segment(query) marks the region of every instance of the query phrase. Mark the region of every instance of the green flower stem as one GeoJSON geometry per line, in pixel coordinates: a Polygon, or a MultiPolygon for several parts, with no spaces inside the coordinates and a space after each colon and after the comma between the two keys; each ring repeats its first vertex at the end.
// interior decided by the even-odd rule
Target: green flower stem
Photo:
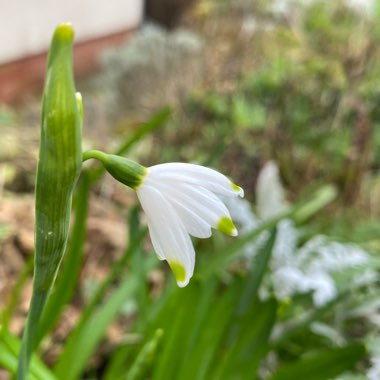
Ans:
{"type": "Polygon", "coordinates": [[[90,150],[83,153],[83,161],[93,158],[99,160],[103,165],[108,172],[117,180],[125,185],[130,187],[136,191],[141,184],[147,172],[147,169],[141,165],[129,159],[117,155],[109,154],[96,150],[90,150]]]}
{"type": "Polygon", "coordinates": [[[83,162],[93,158],[94,159],[96,159],[102,162],[103,163],[107,161],[107,154],[101,151],[97,150],[90,150],[83,152],[83,162]]]}
{"type": "Polygon", "coordinates": [[[24,331],[19,359],[17,380],[23,380],[27,377],[30,359],[37,342],[36,338],[42,313],[54,281],[65,250],[68,237],[71,208],[72,194],[80,172],[82,162],[81,139],[82,109],[80,97],[76,96],[72,66],[72,52],[74,33],[70,24],[62,24],[57,27],[53,37],[49,53],[46,79],[43,98],[40,149],[36,183],[36,201],[35,212],[36,216],[35,235],[35,266],[32,298],[26,326],[24,331]]]}

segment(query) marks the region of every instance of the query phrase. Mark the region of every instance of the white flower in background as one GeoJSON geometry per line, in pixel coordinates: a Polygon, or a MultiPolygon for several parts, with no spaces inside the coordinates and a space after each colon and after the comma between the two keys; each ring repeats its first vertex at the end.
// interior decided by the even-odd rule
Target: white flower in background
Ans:
{"type": "Polygon", "coordinates": [[[372,269],[364,267],[371,261],[368,253],[354,244],[329,241],[326,236],[318,235],[307,242],[302,246],[298,248],[298,237],[294,226],[284,224],[289,220],[279,223],[271,265],[273,273],[273,285],[278,298],[287,298],[297,293],[304,293],[313,290],[313,301],[316,306],[322,306],[337,296],[339,285],[335,278],[335,275],[349,270],[345,284],[352,286],[359,286],[372,283],[377,279],[376,272],[372,269]]]}
{"type": "Polygon", "coordinates": [[[313,292],[313,302],[317,307],[321,307],[338,296],[338,292],[337,287],[332,276],[332,273],[320,271],[321,272],[311,272],[305,271],[306,275],[305,277],[309,279],[308,281],[310,288],[313,292]]]}
{"type": "Polygon", "coordinates": [[[376,380],[380,379],[380,356],[374,356],[370,359],[371,365],[368,371],[367,372],[367,376],[369,380],[376,380]]]}
{"type": "Polygon", "coordinates": [[[374,331],[373,333],[368,335],[366,339],[366,345],[370,359],[370,365],[366,373],[368,380],[376,380],[380,379],[380,338],[379,334],[374,331]]]}
{"type": "Polygon", "coordinates": [[[299,232],[294,225],[293,220],[285,219],[280,221],[277,225],[277,233],[276,238],[273,249],[273,255],[276,259],[277,262],[280,267],[289,265],[293,265],[295,260],[295,251],[296,251],[300,233],[299,232]]]}
{"type": "Polygon", "coordinates": [[[376,11],[376,5],[375,0],[346,0],[347,5],[353,9],[360,14],[364,16],[372,17],[376,14],[375,9],[376,11]]]}
{"type": "Polygon", "coordinates": [[[287,210],[289,206],[285,199],[285,193],[281,183],[278,167],[274,161],[269,161],[263,167],[258,175],[256,189],[256,199],[258,215],[261,219],[266,220],[279,215],[281,213],[287,210]]]}
{"type": "Polygon", "coordinates": [[[189,235],[199,238],[207,238],[211,236],[211,228],[217,229],[231,236],[236,236],[237,232],[227,208],[219,196],[235,197],[244,195],[243,190],[217,171],[197,165],[181,163],[168,163],[154,166],[146,169],[146,174],[143,178],[141,184],[136,188],[136,192],[147,217],[149,231],[154,249],[161,260],[167,260],[175,275],[178,285],[182,287],[187,285],[193,274],[195,258],[194,248],[189,235]]]}
{"type": "Polygon", "coordinates": [[[135,190],[146,215],[152,244],[159,258],[168,262],[180,287],[186,286],[193,274],[195,261],[195,251],[189,235],[199,238],[207,238],[211,236],[211,228],[217,229],[231,236],[236,236],[238,232],[231,218],[230,213],[220,197],[244,197],[243,189],[231,182],[228,178],[216,171],[199,165],[183,163],[171,163],[161,164],[147,168],[129,159],[95,150],[90,150],[83,153],[83,160],[94,158],[100,160],[108,172],[117,180],[135,190]]]}
{"type": "MultiPolygon", "coordinates": [[[[279,299],[285,299],[299,293],[313,292],[313,303],[317,306],[322,306],[337,296],[340,285],[336,278],[337,274],[345,272],[346,279],[343,283],[343,287],[349,285],[353,287],[373,283],[378,277],[373,269],[367,267],[371,256],[355,244],[342,243],[330,240],[325,236],[319,235],[314,237],[299,247],[301,232],[292,221],[286,219],[278,222],[276,238],[270,263],[272,273],[271,280],[274,292],[279,299]]],[[[276,216],[285,211],[289,206],[285,200],[284,191],[281,184],[278,168],[274,162],[270,161],[263,168],[258,177],[256,192],[257,208],[260,219],[255,215],[247,201],[240,199],[232,198],[228,201],[233,219],[237,222],[243,235],[249,233],[260,225],[261,221],[276,216]]],[[[254,264],[254,257],[268,238],[268,233],[264,232],[244,247],[243,255],[254,264]]],[[[270,294],[263,287],[261,294],[270,294]]]]}

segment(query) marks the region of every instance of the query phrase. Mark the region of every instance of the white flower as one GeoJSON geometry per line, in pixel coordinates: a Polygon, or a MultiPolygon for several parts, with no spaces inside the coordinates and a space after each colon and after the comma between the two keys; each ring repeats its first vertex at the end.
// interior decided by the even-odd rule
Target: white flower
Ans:
{"type": "Polygon", "coordinates": [[[232,221],[229,211],[220,197],[231,197],[244,196],[243,189],[231,182],[228,178],[214,170],[194,164],[176,163],[161,164],[148,168],[126,158],[94,150],[83,152],[83,161],[93,158],[101,161],[107,171],[117,180],[135,190],[147,217],[148,226],[153,246],[159,258],[168,262],[180,287],[186,286],[193,274],[195,259],[195,254],[190,235],[200,238],[206,238],[211,236],[211,228],[215,228],[231,236],[236,236],[238,232],[232,221]]]}
{"type": "Polygon", "coordinates": [[[378,356],[373,356],[370,361],[371,362],[371,366],[367,372],[367,376],[369,380],[378,380],[380,377],[380,357],[378,356]]]}
{"type": "Polygon", "coordinates": [[[219,196],[233,197],[238,196],[244,197],[244,193],[242,189],[231,182],[228,178],[214,170],[194,164],[176,163],[168,163],[154,166],[146,169],[146,173],[141,182],[135,189],[147,218],[148,226],[153,246],[159,258],[168,262],[180,287],[186,286],[193,274],[195,259],[195,251],[189,235],[199,238],[207,238],[211,236],[211,228],[215,228],[231,236],[236,236],[237,232],[227,208],[219,196]]]}
{"type": "Polygon", "coordinates": [[[277,164],[273,161],[269,161],[264,166],[259,173],[256,186],[256,197],[258,213],[261,219],[266,220],[276,216],[287,210],[289,206],[285,198],[285,192],[280,179],[279,170],[277,164]]]}

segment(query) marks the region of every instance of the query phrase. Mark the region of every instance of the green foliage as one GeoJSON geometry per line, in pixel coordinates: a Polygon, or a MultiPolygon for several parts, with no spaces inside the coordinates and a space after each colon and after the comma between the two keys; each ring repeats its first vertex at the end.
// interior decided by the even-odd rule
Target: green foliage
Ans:
{"type": "MultiPolygon", "coordinates": [[[[96,348],[107,327],[117,315],[121,305],[131,292],[142,293],[136,290],[137,283],[142,283],[145,279],[147,269],[141,269],[146,265],[151,269],[152,263],[140,260],[143,265],[136,268],[131,278],[126,278],[121,286],[102,308],[93,315],[108,288],[118,279],[125,267],[126,259],[135,251],[140,253],[139,245],[146,232],[145,230],[136,230],[137,222],[136,217],[130,220],[131,232],[131,243],[122,259],[117,263],[84,312],[77,328],[73,333],[67,348],[61,358],[57,367],[57,371],[74,357],[76,358],[76,366],[69,364],[65,368],[63,378],[74,378],[84,370],[88,359],[96,348]],[[79,357],[76,347],[82,346],[82,342],[86,342],[79,357]],[[71,372],[65,372],[69,367],[71,372]]],[[[54,327],[74,293],[82,263],[83,251],[90,189],[101,176],[104,171],[100,168],[92,168],[83,173],[74,200],[75,221],[66,253],[63,269],[59,274],[53,295],[48,301],[40,322],[35,344],[39,343],[44,336],[54,327]]],[[[117,150],[117,154],[125,154],[148,133],[161,125],[170,116],[170,110],[165,107],[139,128],[140,129],[123,142],[117,150]]],[[[0,341],[6,343],[5,338],[10,336],[6,329],[19,299],[20,293],[31,270],[33,262],[31,260],[26,266],[18,281],[10,298],[9,304],[2,314],[3,333],[0,337],[0,341]]],[[[14,349],[10,351],[5,349],[0,353],[0,361],[5,368],[14,373],[17,367],[18,348],[17,338],[14,337],[14,349]]],[[[50,379],[42,374],[37,379],[50,379]]],[[[33,375],[33,360],[31,370],[33,375]]]]}
{"type": "MultiPolygon", "coordinates": [[[[233,168],[235,177],[246,188],[252,190],[258,164],[273,158],[280,167],[283,179],[288,187],[298,196],[305,190],[305,183],[316,181],[334,183],[342,193],[342,201],[353,208],[363,204],[360,189],[360,184],[367,174],[372,176],[379,163],[378,151],[379,131],[377,126],[380,115],[378,111],[379,90],[379,48],[376,17],[365,18],[345,5],[344,1],[333,2],[317,1],[307,6],[299,6],[286,21],[260,13],[260,4],[254,12],[247,4],[247,18],[252,18],[257,24],[249,39],[250,51],[243,54],[250,56],[254,69],[246,70],[242,69],[234,85],[221,92],[219,88],[196,93],[188,102],[185,116],[180,129],[168,130],[160,139],[174,141],[173,148],[165,146],[165,160],[193,160],[195,155],[202,162],[216,166],[225,165],[233,168]],[[177,151],[176,144],[191,141],[191,147],[177,151]],[[266,28],[265,17],[272,20],[266,28]],[[240,165],[232,165],[237,159],[240,165]]],[[[270,8],[272,2],[261,2],[262,7],[270,8]]],[[[218,12],[230,12],[219,6],[218,12]]],[[[232,1],[229,6],[234,9],[232,1]]]]}
{"type": "MultiPolygon", "coordinates": [[[[186,141],[190,150],[181,151],[181,160],[192,160],[195,151],[201,162],[220,164],[239,161],[236,170],[243,180],[251,176],[253,161],[274,158],[278,161],[284,179],[299,201],[285,213],[266,221],[234,241],[217,234],[208,241],[197,242],[197,264],[194,278],[185,289],[178,288],[172,278],[162,281],[158,292],[153,292],[147,280],[149,274],[159,263],[144,243],[147,230],[141,226],[138,208],[131,208],[128,219],[129,243],[123,254],[112,266],[84,309],[77,324],[71,332],[50,370],[41,359],[51,343],[49,338],[75,293],[82,264],[90,191],[105,172],[102,167],[91,167],[83,171],[76,190],[73,205],[75,218],[62,267],[51,296],[42,315],[33,345],[40,343],[40,351],[31,359],[30,378],[40,380],[93,378],[116,379],[246,380],[329,379],[349,371],[361,377],[367,368],[365,343],[372,329],[367,316],[378,308],[377,285],[351,287],[352,272],[335,273],[339,294],[324,306],[314,306],[311,291],[297,294],[290,300],[275,299],[271,261],[275,249],[278,223],[285,218],[291,218],[302,230],[300,242],[327,229],[366,245],[373,252],[379,251],[378,222],[371,221],[361,224],[349,235],[344,235],[348,223],[345,212],[323,221],[323,229],[309,220],[339,195],[354,204],[360,196],[350,193],[356,183],[378,163],[378,153],[372,146],[380,137],[375,127],[380,116],[378,109],[378,28],[362,23],[359,16],[341,5],[329,6],[325,1],[303,8],[301,21],[290,28],[281,23],[259,33],[255,49],[258,59],[255,71],[243,73],[234,91],[222,93],[211,90],[193,97],[187,105],[189,120],[174,139],[172,129],[161,130],[160,135],[165,143],[160,161],[178,158],[178,140],[186,141]],[[105,345],[107,328],[116,320],[126,302],[132,302],[136,308],[126,326],[126,332],[117,344],[105,345]],[[260,244],[254,259],[248,260],[242,253],[246,246],[259,240],[260,244]],[[355,26],[361,24],[353,46],[347,38],[355,26]]],[[[33,267],[30,262],[21,274],[2,316],[0,334],[0,366],[15,375],[20,351],[20,340],[9,332],[8,328],[23,287],[33,267]]],[[[164,107],[119,146],[114,154],[123,155],[167,120],[171,112],[164,107]]],[[[379,263],[373,259],[365,269],[378,269],[379,263]]]]}
{"type": "Polygon", "coordinates": [[[289,380],[297,378],[305,378],[313,380],[322,380],[336,377],[344,371],[348,369],[358,361],[364,357],[366,353],[364,346],[362,344],[355,343],[339,348],[327,349],[304,357],[295,363],[291,363],[280,368],[270,379],[273,380],[289,380]]]}
{"type": "MultiPolygon", "coordinates": [[[[10,372],[15,374],[17,370],[17,360],[20,349],[20,342],[18,338],[10,333],[6,328],[0,328],[0,366],[6,369],[10,372]]],[[[56,380],[56,377],[52,373],[37,357],[33,356],[31,360],[30,367],[30,378],[38,380],[40,379],[49,380],[56,380]]]]}
{"type": "MultiPolygon", "coordinates": [[[[179,375],[184,379],[246,379],[259,378],[267,355],[274,352],[281,358],[281,365],[274,376],[302,376],[307,366],[334,363],[326,373],[337,374],[353,367],[364,355],[361,343],[341,348],[335,348],[318,339],[312,348],[322,352],[301,359],[299,366],[292,364],[295,359],[293,347],[309,328],[312,321],[322,320],[332,309],[333,302],[324,308],[314,310],[308,318],[301,320],[275,342],[271,338],[275,327],[284,317],[281,304],[272,296],[263,301],[258,295],[261,284],[268,271],[268,266],[276,235],[272,230],[271,236],[259,251],[251,270],[230,275],[228,280],[221,280],[219,274],[225,272],[230,264],[240,257],[241,249],[262,231],[270,231],[270,226],[275,226],[279,218],[270,221],[240,240],[229,241],[225,249],[214,256],[221,258],[218,265],[213,265],[211,260],[202,260],[196,278],[184,289],[180,289],[171,280],[157,299],[146,299],[141,293],[148,272],[157,261],[142,259],[141,240],[147,232],[139,226],[138,214],[135,209],[131,214],[129,222],[130,230],[130,243],[125,253],[114,265],[109,274],[86,307],[79,322],[67,341],[54,369],[54,374],[39,372],[35,375],[37,379],[78,379],[86,370],[90,357],[96,352],[108,326],[118,314],[123,304],[128,300],[137,300],[139,317],[130,329],[140,336],[138,340],[122,344],[109,353],[109,360],[104,372],[104,379],[143,379],[148,377],[155,379],[173,378],[179,375]],[[292,353],[290,362],[287,353],[292,353]],[[204,268],[208,268],[206,277],[204,268]]],[[[0,363],[11,372],[15,371],[17,348],[12,351],[6,349],[0,352],[0,363]]],[[[306,203],[289,211],[286,215],[297,215],[298,210],[308,208],[306,203]]],[[[311,198],[312,210],[317,211],[316,202],[311,198]]],[[[2,335],[0,343],[7,344],[6,335],[2,335]]],[[[82,210],[80,203],[74,202],[74,208],[82,210]]],[[[44,318],[57,318],[53,314],[47,313],[44,318]]],[[[76,223],[85,224],[85,219],[79,218],[76,223]]],[[[288,311],[289,319],[294,314],[288,311]]],[[[83,230],[74,228],[73,232],[83,230]]],[[[71,261],[67,255],[66,263],[71,261]]],[[[63,306],[57,304],[61,311],[63,306]]],[[[325,205],[324,201],[318,205],[325,205]]]]}

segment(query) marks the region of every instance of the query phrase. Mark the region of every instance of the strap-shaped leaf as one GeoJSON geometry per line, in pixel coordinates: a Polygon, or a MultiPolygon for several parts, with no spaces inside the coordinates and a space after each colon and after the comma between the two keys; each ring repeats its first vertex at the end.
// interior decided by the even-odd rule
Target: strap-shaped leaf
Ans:
{"type": "Polygon", "coordinates": [[[76,96],[72,65],[72,52],[74,32],[70,24],[61,24],[56,28],[50,47],[43,99],[40,149],[36,185],[36,195],[35,254],[35,267],[32,300],[19,358],[18,379],[26,379],[30,358],[36,342],[36,334],[41,314],[54,281],[67,244],[71,206],[72,193],[80,172],[82,160],[81,137],[82,110],[80,97],[76,96]]]}

